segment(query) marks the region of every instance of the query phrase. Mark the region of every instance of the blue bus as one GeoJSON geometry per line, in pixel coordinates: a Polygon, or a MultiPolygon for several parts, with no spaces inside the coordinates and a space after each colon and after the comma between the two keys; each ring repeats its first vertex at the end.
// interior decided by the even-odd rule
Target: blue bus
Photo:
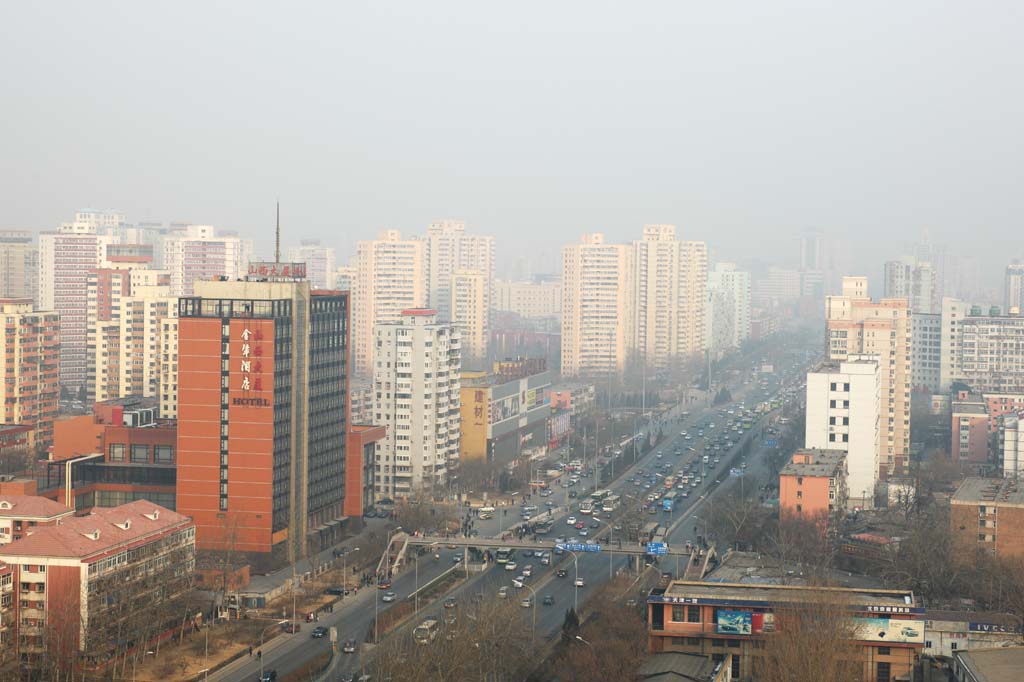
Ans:
{"type": "Polygon", "coordinates": [[[673,490],[665,494],[661,501],[662,505],[663,511],[668,512],[672,512],[673,510],[676,497],[677,493],[673,490]]]}

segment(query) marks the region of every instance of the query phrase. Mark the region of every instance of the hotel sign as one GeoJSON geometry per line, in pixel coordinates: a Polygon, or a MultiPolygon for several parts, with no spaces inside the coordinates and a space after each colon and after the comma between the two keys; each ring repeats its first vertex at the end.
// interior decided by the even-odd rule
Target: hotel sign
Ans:
{"type": "MultiPolygon", "coordinates": [[[[262,381],[263,331],[258,328],[254,331],[245,326],[239,335],[240,345],[240,357],[238,366],[241,374],[240,389],[246,392],[263,390],[262,381]]],[[[269,401],[262,398],[247,397],[233,399],[233,405],[260,407],[268,406],[269,401]]]]}

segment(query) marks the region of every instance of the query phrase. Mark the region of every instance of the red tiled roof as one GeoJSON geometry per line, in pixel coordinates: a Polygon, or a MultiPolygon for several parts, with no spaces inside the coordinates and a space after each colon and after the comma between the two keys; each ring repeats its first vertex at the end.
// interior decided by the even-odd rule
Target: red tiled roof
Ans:
{"type": "Polygon", "coordinates": [[[84,559],[137,543],[147,537],[190,522],[190,518],[144,500],[140,500],[112,508],[97,508],[88,516],[64,518],[60,525],[37,528],[33,533],[0,549],[0,558],[11,563],[22,563],[17,557],[47,556],[84,559]],[[128,528],[122,527],[129,521],[128,528]]]}
{"type": "Polygon", "coordinates": [[[0,518],[33,519],[50,519],[71,513],[73,510],[55,501],[43,497],[31,495],[0,495],[0,518]],[[5,502],[10,504],[10,509],[3,508],[5,502]]]}

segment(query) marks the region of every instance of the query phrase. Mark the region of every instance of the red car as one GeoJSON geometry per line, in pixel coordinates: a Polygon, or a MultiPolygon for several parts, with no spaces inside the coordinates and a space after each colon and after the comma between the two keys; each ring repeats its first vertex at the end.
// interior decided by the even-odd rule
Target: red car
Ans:
{"type": "Polygon", "coordinates": [[[301,629],[301,624],[297,622],[293,623],[289,622],[282,626],[283,631],[290,634],[299,632],[301,629]]]}
{"type": "Polygon", "coordinates": [[[585,525],[583,521],[578,521],[575,525],[576,530],[577,529],[582,529],[586,526],[585,525]]]}

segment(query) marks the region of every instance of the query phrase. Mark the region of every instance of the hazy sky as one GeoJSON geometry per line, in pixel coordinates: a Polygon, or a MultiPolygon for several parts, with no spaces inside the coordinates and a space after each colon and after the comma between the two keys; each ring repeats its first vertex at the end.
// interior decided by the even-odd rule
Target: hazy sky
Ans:
{"type": "Polygon", "coordinates": [[[83,206],[121,208],[133,219],[189,220],[238,229],[269,245],[275,199],[280,198],[288,238],[318,237],[343,251],[385,226],[415,233],[434,217],[462,217],[473,230],[497,235],[499,262],[539,253],[555,263],[556,247],[586,231],[603,230],[613,239],[632,239],[644,222],[673,222],[687,238],[705,238],[719,257],[792,259],[799,230],[818,227],[852,244],[855,264],[897,256],[923,228],[973,254],[991,250],[993,266],[1024,254],[1021,237],[1024,19],[1020,2],[792,2],[776,0],[741,2],[373,2],[273,3],[269,2],[9,2],[2,15],[0,129],[1,228],[51,228],[83,206]]]}

